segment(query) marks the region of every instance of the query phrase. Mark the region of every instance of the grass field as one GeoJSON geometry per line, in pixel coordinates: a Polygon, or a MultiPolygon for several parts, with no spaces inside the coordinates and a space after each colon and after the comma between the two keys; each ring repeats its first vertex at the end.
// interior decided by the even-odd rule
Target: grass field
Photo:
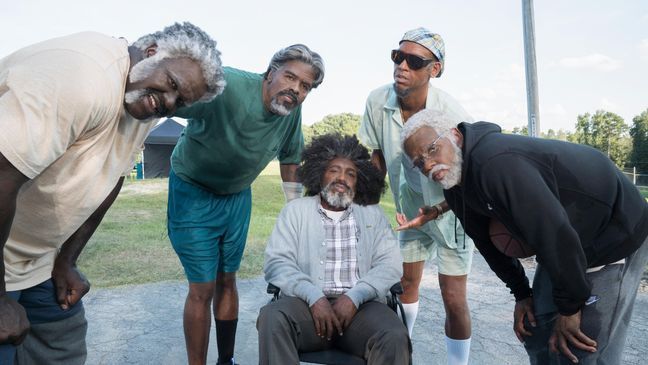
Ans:
{"type": "Polygon", "coordinates": [[[641,195],[642,193],[642,196],[648,200],[648,187],[641,187],[639,188],[641,195]]]}
{"type": "MultiPolygon", "coordinates": [[[[95,287],[108,287],[129,284],[136,284],[169,280],[185,280],[184,273],[167,237],[166,224],[167,179],[127,181],[120,194],[80,257],[79,266],[95,287]]],[[[253,204],[251,221],[247,244],[238,277],[248,278],[260,275],[262,271],[264,249],[266,241],[271,232],[277,216],[284,203],[283,193],[281,189],[278,163],[270,164],[252,186],[253,204]]],[[[394,215],[395,209],[390,191],[383,196],[381,204],[392,224],[395,225],[394,215]]],[[[640,188],[642,195],[648,199],[648,188],[640,188]]]]}
{"type": "MultiPolygon", "coordinates": [[[[185,280],[183,270],[167,236],[166,223],[167,179],[127,181],[117,199],[79,258],[79,266],[95,287],[104,287],[170,280],[185,280]]],[[[247,278],[262,274],[263,256],[266,241],[271,232],[277,216],[284,203],[284,197],[281,188],[278,164],[272,162],[255,182],[252,187],[253,204],[251,221],[247,244],[238,277],[247,278]]],[[[382,205],[393,225],[395,208],[390,193],[384,195],[382,205]]]]}

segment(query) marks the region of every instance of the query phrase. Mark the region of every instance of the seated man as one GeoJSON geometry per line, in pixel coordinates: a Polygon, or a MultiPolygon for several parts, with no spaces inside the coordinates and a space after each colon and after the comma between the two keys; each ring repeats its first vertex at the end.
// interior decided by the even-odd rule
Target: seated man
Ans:
{"type": "Polygon", "coordinates": [[[301,166],[297,172],[306,189],[306,197],[292,201],[281,211],[267,246],[264,269],[266,281],[279,287],[283,296],[262,308],[257,322],[260,364],[299,364],[298,352],[318,351],[334,347],[363,358],[370,364],[408,364],[411,356],[411,346],[406,328],[395,313],[383,303],[391,286],[400,280],[402,272],[402,261],[397,240],[382,210],[376,205],[385,186],[384,177],[371,163],[368,151],[353,137],[342,137],[338,135],[326,135],[314,139],[310,146],[304,150],[301,166]]]}

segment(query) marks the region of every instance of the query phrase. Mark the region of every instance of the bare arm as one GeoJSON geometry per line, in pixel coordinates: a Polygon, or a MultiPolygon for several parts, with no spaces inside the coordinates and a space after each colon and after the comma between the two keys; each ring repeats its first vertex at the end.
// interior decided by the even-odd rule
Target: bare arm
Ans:
{"type": "Polygon", "coordinates": [[[6,295],[5,271],[3,250],[9,235],[10,230],[15,213],[17,196],[20,188],[29,179],[18,170],[0,153],[0,344],[7,343],[20,344],[24,338],[29,328],[29,325],[24,308],[13,299],[6,295]]]}
{"type": "Polygon", "coordinates": [[[282,187],[284,194],[285,199],[287,203],[295,199],[302,197],[303,187],[299,181],[296,171],[297,172],[298,164],[281,164],[280,169],[281,177],[283,182],[282,187]]]}
{"type": "Polygon", "coordinates": [[[298,178],[296,173],[298,166],[297,164],[280,164],[280,172],[281,178],[283,182],[299,182],[298,178]]]}
{"type": "Polygon", "coordinates": [[[3,251],[5,243],[8,238],[10,230],[15,213],[17,196],[20,188],[29,179],[18,170],[0,153],[0,258],[3,260],[0,260],[0,296],[4,295],[6,291],[4,275],[5,272],[3,251]]]}
{"type": "Polygon", "coordinates": [[[376,149],[378,150],[373,150],[372,154],[371,159],[372,164],[382,173],[382,177],[384,178],[386,174],[386,164],[384,156],[382,152],[382,150],[376,149]]]}
{"type": "Polygon", "coordinates": [[[62,246],[60,251],[55,261],[54,267],[52,271],[52,278],[56,286],[57,300],[63,309],[67,309],[78,302],[89,290],[90,286],[83,274],[76,267],[76,262],[81,252],[101,222],[105,214],[116,198],[123,184],[124,178],[121,177],[115,187],[101,204],[95,211],[62,246]]]}
{"type": "Polygon", "coordinates": [[[432,206],[424,206],[419,208],[418,215],[410,220],[402,213],[396,213],[396,219],[399,225],[395,230],[398,231],[409,229],[418,228],[422,226],[428,222],[432,220],[438,219],[441,215],[450,210],[449,206],[445,200],[441,202],[432,206]]]}

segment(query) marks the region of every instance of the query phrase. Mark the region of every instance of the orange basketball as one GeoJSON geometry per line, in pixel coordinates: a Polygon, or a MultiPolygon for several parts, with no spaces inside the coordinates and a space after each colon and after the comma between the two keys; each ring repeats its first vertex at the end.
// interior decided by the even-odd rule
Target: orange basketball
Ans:
{"type": "Polygon", "coordinates": [[[489,235],[494,246],[501,252],[510,257],[519,258],[526,258],[535,255],[535,252],[532,247],[517,239],[512,235],[502,223],[495,219],[491,219],[489,226],[489,235]]]}

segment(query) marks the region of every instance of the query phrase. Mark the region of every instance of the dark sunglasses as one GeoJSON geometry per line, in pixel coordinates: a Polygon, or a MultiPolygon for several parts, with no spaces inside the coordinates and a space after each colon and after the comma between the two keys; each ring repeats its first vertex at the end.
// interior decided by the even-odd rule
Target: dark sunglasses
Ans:
{"type": "Polygon", "coordinates": [[[427,59],[411,54],[406,53],[399,50],[391,50],[391,59],[395,64],[400,65],[405,59],[409,67],[413,70],[418,70],[426,66],[435,61],[434,59],[427,59]]]}

